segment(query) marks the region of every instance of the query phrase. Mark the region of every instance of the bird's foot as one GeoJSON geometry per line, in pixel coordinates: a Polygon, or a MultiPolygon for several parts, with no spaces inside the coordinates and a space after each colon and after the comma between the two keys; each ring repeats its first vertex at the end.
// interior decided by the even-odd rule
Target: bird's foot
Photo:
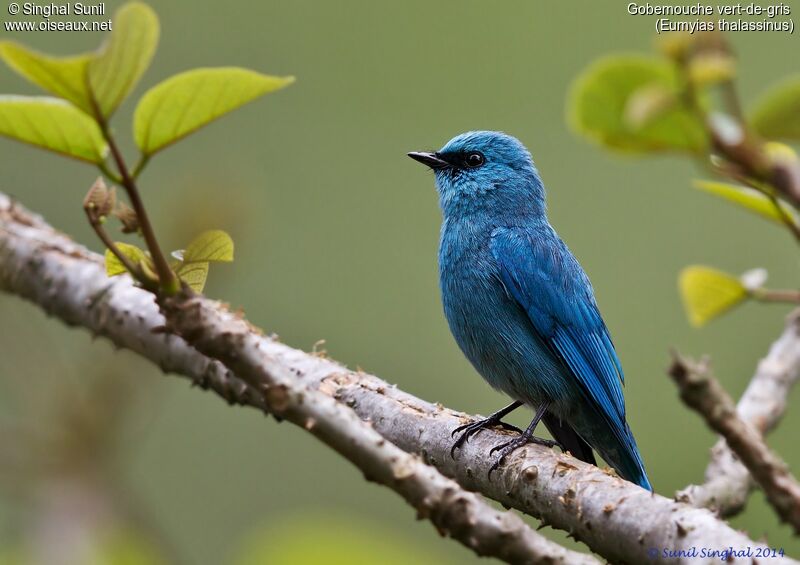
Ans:
{"type": "Polygon", "coordinates": [[[488,473],[490,479],[492,472],[496,470],[513,451],[529,443],[540,445],[550,448],[556,446],[563,450],[563,446],[559,442],[522,433],[521,435],[507,442],[498,445],[491,449],[489,454],[490,458],[495,452],[499,452],[499,457],[491,467],[488,473]]]}
{"type": "Polygon", "coordinates": [[[451,448],[451,457],[454,458],[455,451],[463,446],[464,443],[468,441],[470,437],[476,434],[480,431],[486,428],[498,425],[504,429],[523,433],[519,428],[510,424],[503,422],[500,417],[493,415],[487,418],[469,423],[458,427],[452,432],[451,437],[462,432],[451,448]]]}

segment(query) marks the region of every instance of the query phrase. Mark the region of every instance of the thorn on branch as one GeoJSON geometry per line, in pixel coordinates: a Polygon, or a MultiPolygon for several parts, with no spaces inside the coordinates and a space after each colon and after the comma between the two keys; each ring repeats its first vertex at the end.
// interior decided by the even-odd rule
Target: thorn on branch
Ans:
{"type": "Polygon", "coordinates": [[[679,388],[680,397],[684,403],[703,417],[710,428],[724,438],[728,445],[750,472],[753,478],[763,490],[769,502],[783,521],[791,525],[795,532],[800,535],[800,486],[784,461],[767,446],[761,433],[739,417],[732,399],[712,373],[708,357],[696,362],[673,351],[673,360],[667,372],[679,388]]]}

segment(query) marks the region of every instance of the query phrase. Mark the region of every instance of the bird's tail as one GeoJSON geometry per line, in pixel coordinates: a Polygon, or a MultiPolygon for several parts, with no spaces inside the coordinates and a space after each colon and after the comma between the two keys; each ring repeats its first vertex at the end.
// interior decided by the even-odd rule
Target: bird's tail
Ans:
{"type": "Polygon", "coordinates": [[[587,442],[582,439],[572,427],[560,418],[552,413],[548,412],[543,417],[543,421],[548,430],[555,440],[559,442],[564,449],[568,451],[576,458],[589,464],[596,465],[596,460],[592,449],[587,442]]]}
{"type": "Polygon", "coordinates": [[[599,452],[608,463],[612,465],[623,478],[637,484],[643,488],[652,491],[653,489],[645,471],[643,462],[634,437],[627,423],[624,424],[624,441],[616,443],[623,443],[619,449],[614,449],[607,452],[600,450],[599,452]]]}
{"type": "MultiPolygon", "coordinates": [[[[653,490],[644,468],[643,462],[634,438],[626,423],[623,433],[618,435],[605,428],[592,427],[592,432],[589,437],[600,455],[616,470],[621,477],[648,490],[653,490]]],[[[597,465],[591,445],[579,435],[572,426],[556,415],[548,412],[543,418],[544,423],[554,438],[575,457],[590,464],[597,465]]]]}

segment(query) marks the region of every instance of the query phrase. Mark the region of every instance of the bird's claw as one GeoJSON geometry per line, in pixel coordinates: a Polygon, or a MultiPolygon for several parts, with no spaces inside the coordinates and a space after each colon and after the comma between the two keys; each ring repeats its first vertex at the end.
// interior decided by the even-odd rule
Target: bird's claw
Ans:
{"type": "Polygon", "coordinates": [[[451,458],[455,458],[455,451],[461,447],[471,436],[477,433],[487,425],[492,425],[485,420],[483,420],[476,422],[472,422],[458,427],[451,433],[451,438],[460,432],[463,432],[456,440],[453,444],[450,452],[451,458]]]}
{"type": "Polygon", "coordinates": [[[492,417],[462,425],[453,430],[451,437],[463,432],[454,443],[451,449],[451,458],[454,458],[456,449],[458,449],[474,435],[486,428],[497,425],[501,426],[504,429],[514,431],[521,434],[523,432],[519,428],[510,424],[506,423],[499,419],[492,417]]]}
{"type": "Polygon", "coordinates": [[[454,429],[451,434],[451,437],[454,437],[456,434],[469,427],[474,424],[471,421],[470,423],[462,425],[454,429]]]}
{"type": "Polygon", "coordinates": [[[490,457],[496,452],[500,452],[499,456],[489,469],[488,476],[490,479],[492,473],[503,463],[507,456],[519,448],[530,443],[544,446],[550,448],[556,446],[563,450],[563,446],[556,441],[523,434],[511,440],[500,444],[492,448],[489,453],[490,457]]]}

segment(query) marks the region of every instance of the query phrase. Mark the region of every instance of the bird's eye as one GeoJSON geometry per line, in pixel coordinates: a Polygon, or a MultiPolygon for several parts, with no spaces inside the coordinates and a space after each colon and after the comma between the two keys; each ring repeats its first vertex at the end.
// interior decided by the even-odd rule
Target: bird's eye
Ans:
{"type": "Polygon", "coordinates": [[[465,160],[466,165],[471,168],[475,168],[479,167],[485,163],[485,159],[482,153],[478,152],[471,152],[466,155],[465,160]]]}

